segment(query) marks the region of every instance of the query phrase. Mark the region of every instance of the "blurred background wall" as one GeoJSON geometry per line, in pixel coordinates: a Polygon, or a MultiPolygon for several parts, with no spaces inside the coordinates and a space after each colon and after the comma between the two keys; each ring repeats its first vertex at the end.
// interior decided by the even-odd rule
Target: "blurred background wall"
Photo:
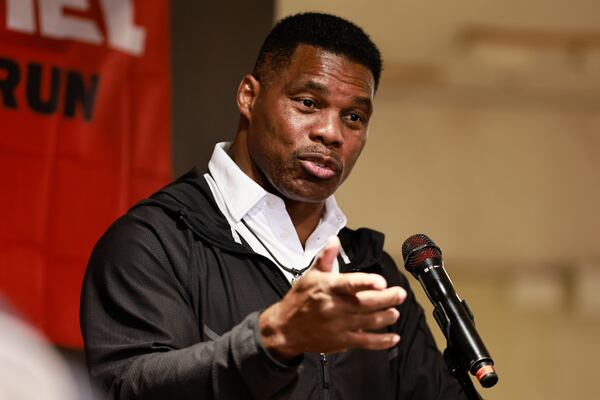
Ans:
{"type": "Polygon", "coordinates": [[[183,1],[171,1],[172,76],[173,88],[172,97],[173,119],[173,167],[175,176],[185,173],[194,165],[205,166],[210,158],[215,142],[233,139],[238,120],[235,96],[240,78],[251,71],[262,41],[271,28],[274,20],[274,1],[262,1],[258,3],[238,0],[225,2],[183,1]]]}

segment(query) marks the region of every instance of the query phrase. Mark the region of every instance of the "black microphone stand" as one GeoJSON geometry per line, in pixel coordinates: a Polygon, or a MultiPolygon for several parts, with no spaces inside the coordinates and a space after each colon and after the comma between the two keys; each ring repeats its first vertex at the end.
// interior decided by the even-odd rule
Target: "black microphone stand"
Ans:
{"type": "MultiPolygon", "coordinates": [[[[450,338],[452,337],[451,332],[452,328],[450,319],[446,315],[442,307],[439,303],[434,309],[433,315],[444,333],[447,340],[447,346],[443,353],[444,359],[449,370],[458,381],[467,397],[468,400],[484,400],[482,398],[475,388],[472,381],[469,376],[469,371],[462,361],[460,355],[455,349],[450,338]]],[[[471,319],[474,320],[473,315],[463,299],[462,302],[466,309],[471,319]]]]}
{"type": "Polygon", "coordinates": [[[483,400],[482,398],[475,388],[472,381],[469,376],[467,369],[463,367],[459,361],[459,358],[456,352],[449,342],[443,353],[444,359],[449,370],[458,381],[467,397],[468,400],[483,400]]]}

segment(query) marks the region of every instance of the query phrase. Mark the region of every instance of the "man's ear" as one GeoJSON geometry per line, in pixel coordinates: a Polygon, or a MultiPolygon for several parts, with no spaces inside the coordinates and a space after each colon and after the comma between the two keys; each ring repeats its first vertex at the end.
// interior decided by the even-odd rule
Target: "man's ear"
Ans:
{"type": "Polygon", "coordinates": [[[239,85],[236,99],[239,112],[249,120],[255,103],[260,91],[260,84],[256,78],[252,75],[248,73],[242,80],[239,85]]]}

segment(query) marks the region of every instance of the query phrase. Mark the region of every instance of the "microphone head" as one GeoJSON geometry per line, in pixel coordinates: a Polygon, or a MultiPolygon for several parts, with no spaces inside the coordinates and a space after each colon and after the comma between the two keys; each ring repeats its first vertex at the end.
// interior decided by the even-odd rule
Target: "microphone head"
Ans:
{"type": "Polygon", "coordinates": [[[429,237],[424,234],[415,234],[406,239],[402,246],[402,253],[405,265],[405,267],[409,272],[414,273],[415,269],[424,261],[429,258],[437,257],[441,258],[441,251],[429,237]]]}

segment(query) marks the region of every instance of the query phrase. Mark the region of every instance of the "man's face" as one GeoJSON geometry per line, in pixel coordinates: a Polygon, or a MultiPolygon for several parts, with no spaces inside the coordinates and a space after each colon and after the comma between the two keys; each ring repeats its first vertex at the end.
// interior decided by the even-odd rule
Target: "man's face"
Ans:
{"type": "Polygon", "coordinates": [[[369,69],[346,58],[313,46],[299,45],[288,65],[281,68],[268,83],[258,84],[258,89],[245,115],[248,119],[247,146],[255,176],[250,175],[266,189],[277,192],[288,200],[312,203],[322,202],[334,192],[350,173],[366,142],[368,122],[372,112],[372,103],[374,92],[374,78],[369,69]]]}

